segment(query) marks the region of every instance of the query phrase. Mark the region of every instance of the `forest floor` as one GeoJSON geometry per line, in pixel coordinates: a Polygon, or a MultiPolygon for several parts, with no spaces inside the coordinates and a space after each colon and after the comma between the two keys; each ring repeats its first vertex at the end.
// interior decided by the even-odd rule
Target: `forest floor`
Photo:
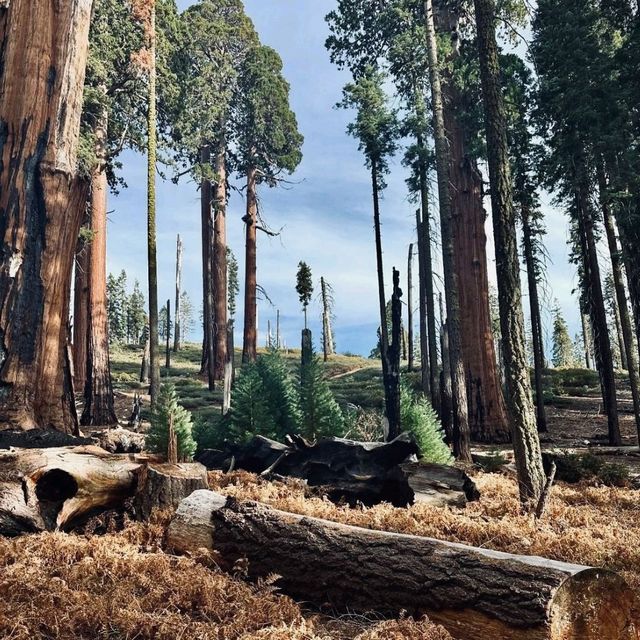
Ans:
{"type": "MultiPolygon", "coordinates": [[[[75,534],[47,533],[0,541],[0,637],[8,639],[111,640],[188,640],[451,640],[447,632],[425,620],[383,620],[375,612],[365,615],[304,608],[278,592],[275,576],[255,585],[218,571],[211,555],[178,558],[163,550],[163,532],[170,514],[159,514],[152,523],[127,523],[122,531],[107,525],[107,534],[98,535],[91,525],[75,534]]],[[[242,499],[257,500],[277,508],[359,526],[425,536],[499,550],[607,568],[620,572],[634,589],[640,589],[640,491],[629,488],[557,483],[544,516],[540,521],[520,513],[516,484],[512,472],[492,473],[471,470],[482,497],[464,508],[416,505],[406,509],[384,506],[350,509],[309,494],[301,481],[272,482],[243,472],[209,474],[211,488],[242,499]]],[[[550,430],[545,446],[581,447],[602,444],[607,425],[599,411],[593,372],[550,372],[548,379],[550,430]]],[[[369,360],[340,356],[327,363],[327,375],[338,399],[370,410],[382,407],[379,367],[369,360]]],[[[220,414],[220,391],[210,394],[199,374],[199,349],[194,344],[175,357],[167,378],[176,385],[183,405],[197,415],[214,417],[220,414]]],[[[134,393],[142,391],[138,380],[141,352],[137,349],[114,349],[113,372],[118,400],[118,414],[126,424],[134,393]]],[[[630,443],[634,425],[624,415],[623,427],[630,443]]],[[[298,353],[288,355],[292,368],[297,366],[298,353]]]]}

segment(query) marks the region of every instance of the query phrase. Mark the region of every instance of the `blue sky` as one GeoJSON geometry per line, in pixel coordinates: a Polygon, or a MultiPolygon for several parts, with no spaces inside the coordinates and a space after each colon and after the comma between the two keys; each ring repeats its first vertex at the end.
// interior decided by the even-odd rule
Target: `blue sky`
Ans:
{"type": "MultiPolygon", "coordinates": [[[[291,85],[291,101],[305,139],[303,162],[287,188],[261,189],[261,212],[272,229],[283,229],[280,237],[270,238],[261,233],[258,248],[258,282],[266,290],[275,307],[263,300],[259,305],[260,344],[264,343],[268,319],[275,321],[276,307],[280,310],[284,337],[288,345],[298,346],[303,319],[295,290],[295,277],[298,261],[305,260],[311,267],[316,282],[323,275],[334,288],[336,322],[334,331],[339,351],[367,354],[376,342],[377,298],[370,181],[356,142],[344,132],[352,114],[334,108],[349,77],[331,64],[323,44],[328,31],[323,17],[335,6],[335,0],[245,0],[246,10],[254,22],[263,42],[275,48],[283,58],[284,72],[291,85]]],[[[185,178],[179,185],[158,180],[158,228],[159,300],[174,298],[176,233],[182,236],[185,249],[183,283],[195,307],[197,331],[191,338],[199,339],[198,310],[202,304],[199,193],[195,184],[185,178]]],[[[129,187],[110,199],[108,269],[113,273],[125,268],[132,284],[135,277],[146,290],[146,163],[143,157],[128,151],[123,157],[123,176],[129,187]]],[[[406,172],[396,158],[382,204],[383,237],[386,284],[390,284],[392,266],[398,267],[405,279],[408,246],[415,236],[415,206],[407,200],[405,184],[406,172]]],[[[575,285],[574,267],[568,265],[568,224],[566,218],[547,204],[547,247],[551,261],[549,268],[549,288],[559,300],[573,333],[579,330],[575,298],[570,294],[575,285]]],[[[243,196],[234,192],[229,205],[228,222],[229,243],[240,263],[241,281],[244,249],[243,196]]],[[[320,306],[315,301],[308,316],[318,346],[320,338],[320,306]]],[[[242,329],[242,294],[240,295],[236,327],[242,329]]],[[[493,272],[493,249],[490,238],[488,250],[490,267],[493,272]]],[[[187,0],[178,1],[182,9],[192,3],[187,0]]]]}

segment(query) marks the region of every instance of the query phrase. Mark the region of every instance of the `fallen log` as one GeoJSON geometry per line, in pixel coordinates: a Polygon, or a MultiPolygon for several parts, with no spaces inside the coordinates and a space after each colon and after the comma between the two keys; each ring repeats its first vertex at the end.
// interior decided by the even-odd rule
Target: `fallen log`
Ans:
{"type": "Polygon", "coordinates": [[[123,509],[125,504],[137,494],[137,504],[140,517],[148,517],[153,507],[165,509],[174,507],[194,490],[208,487],[205,468],[200,464],[163,465],[150,461],[148,457],[129,455],[115,455],[95,446],[37,449],[15,449],[0,452],[0,535],[13,536],[45,530],[70,530],[79,526],[98,513],[113,509],[123,509]]]}
{"type": "Polygon", "coordinates": [[[469,501],[478,500],[479,494],[471,478],[461,470],[451,466],[419,463],[407,464],[408,460],[415,459],[419,449],[408,434],[403,434],[390,443],[360,442],[337,438],[325,439],[311,445],[299,437],[291,437],[289,446],[258,435],[246,444],[232,446],[225,452],[206,450],[196,458],[210,469],[228,470],[232,467],[264,475],[274,474],[302,479],[326,495],[335,503],[345,502],[353,506],[359,503],[370,506],[386,501],[398,507],[405,507],[417,501],[438,505],[464,506],[469,501]]]}
{"type": "Polygon", "coordinates": [[[341,609],[390,613],[427,614],[435,622],[443,625],[457,640],[637,640],[637,621],[633,620],[634,595],[619,575],[606,571],[533,557],[518,556],[420,537],[363,529],[278,511],[256,503],[241,503],[211,491],[197,491],[181,503],[167,531],[167,542],[174,551],[194,553],[203,548],[215,552],[218,563],[228,570],[239,560],[246,559],[251,579],[274,574],[281,576],[277,584],[288,595],[320,606],[326,603],[341,609]]]}

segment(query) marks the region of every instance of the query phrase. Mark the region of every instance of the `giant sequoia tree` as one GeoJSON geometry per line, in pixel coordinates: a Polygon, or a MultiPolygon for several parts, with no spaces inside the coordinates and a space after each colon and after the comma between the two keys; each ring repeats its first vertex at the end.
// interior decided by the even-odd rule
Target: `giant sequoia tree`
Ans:
{"type": "Polygon", "coordinates": [[[116,423],[109,363],[109,334],[106,293],[106,267],[107,199],[108,183],[117,184],[115,173],[116,158],[124,146],[142,149],[144,136],[144,111],[140,109],[139,95],[144,93],[140,67],[135,61],[144,44],[141,24],[134,19],[129,7],[116,0],[98,0],[94,3],[81,132],[82,150],[82,168],[91,184],[88,221],[81,237],[83,260],[76,264],[76,285],[74,301],[74,352],[76,377],[83,382],[85,405],[81,420],[82,424],[100,425],[116,423]]]}
{"type": "Polygon", "coordinates": [[[506,385],[506,395],[512,431],[520,497],[524,507],[531,509],[537,507],[545,482],[540,445],[533,410],[526,352],[516,231],[516,224],[507,137],[507,125],[503,96],[500,83],[500,70],[495,32],[496,13],[493,0],[474,0],[484,108],[487,148],[491,186],[491,195],[502,340],[506,385]]]}
{"type": "Polygon", "coordinates": [[[289,105],[289,85],[282,74],[282,62],[277,52],[267,46],[260,46],[249,50],[241,67],[234,108],[234,136],[238,151],[237,158],[237,169],[246,179],[246,214],[243,219],[246,229],[245,283],[243,362],[251,362],[256,359],[257,341],[257,230],[262,227],[258,207],[258,186],[262,184],[272,187],[277,186],[283,173],[292,173],[300,163],[303,138],[299,132],[295,115],[289,105]]]}
{"type": "Polygon", "coordinates": [[[171,107],[172,144],[178,159],[186,171],[200,184],[201,208],[204,336],[202,365],[208,374],[210,387],[222,377],[227,355],[227,259],[226,220],[228,172],[232,98],[236,93],[240,68],[248,50],[258,45],[257,36],[240,0],[204,0],[188,8],[181,17],[182,27],[180,43],[173,60],[172,68],[179,81],[178,91],[167,97],[171,107]]]}
{"type": "Polygon", "coordinates": [[[69,298],[74,249],[80,228],[87,196],[86,183],[77,176],[77,154],[92,0],[59,3],[48,0],[13,0],[0,6],[0,29],[2,73],[0,79],[0,136],[2,140],[0,170],[0,214],[3,242],[3,267],[0,273],[0,333],[2,337],[0,420],[1,425],[23,428],[50,427],[69,433],[78,430],[67,345],[69,298]]]}

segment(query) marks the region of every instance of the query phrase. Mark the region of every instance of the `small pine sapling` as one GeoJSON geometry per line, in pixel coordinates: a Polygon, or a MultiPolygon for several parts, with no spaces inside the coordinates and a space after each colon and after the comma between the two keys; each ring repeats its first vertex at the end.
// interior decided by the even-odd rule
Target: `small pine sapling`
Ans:
{"type": "Polygon", "coordinates": [[[313,286],[311,269],[305,262],[301,261],[298,266],[296,290],[303,308],[305,323],[305,331],[307,328],[307,309],[311,299],[314,290],[313,286]]]}

